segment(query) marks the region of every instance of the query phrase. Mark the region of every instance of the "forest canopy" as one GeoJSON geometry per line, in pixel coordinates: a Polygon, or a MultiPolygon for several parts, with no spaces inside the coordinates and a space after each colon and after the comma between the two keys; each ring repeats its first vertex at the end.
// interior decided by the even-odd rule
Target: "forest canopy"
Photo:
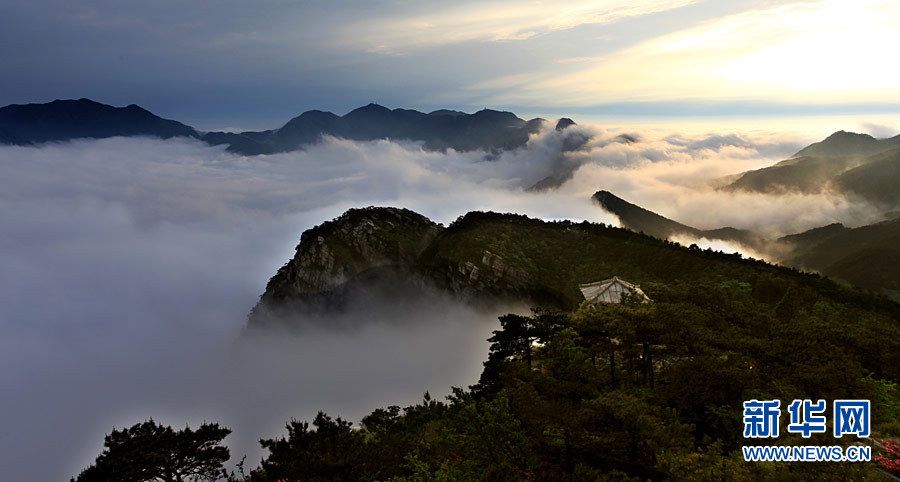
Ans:
{"type": "MultiPolygon", "coordinates": [[[[568,312],[536,310],[530,315],[510,314],[500,317],[480,379],[468,389],[454,388],[445,401],[426,394],[422,402],[403,408],[396,406],[377,409],[357,424],[321,413],[311,422],[291,420],[285,436],[260,441],[267,454],[257,468],[231,477],[236,480],[589,480],[610,479],[743,480],[767,478],[814,479],[862,479],[886,469],[875,463],[745,463],[742,456],[741,402],[750,399],[871,399],[876,440],[900,436],[900,325],[892,311],[829,298],[805,284],[763,273],[750,281],[722,277],[667,284],[648,283],[641,286],[655,302],[586,305],[568,312]]],[[[787,445],[834,445],[830,434],[814,435],[808,440],[786,433],[775,442],[787,445]]]]}

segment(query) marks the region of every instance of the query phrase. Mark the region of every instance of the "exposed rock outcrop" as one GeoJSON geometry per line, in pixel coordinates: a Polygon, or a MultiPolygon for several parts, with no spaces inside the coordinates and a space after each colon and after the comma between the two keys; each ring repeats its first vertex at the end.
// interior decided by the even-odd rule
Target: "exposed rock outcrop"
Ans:
{"type": "Polygon", "coordinates": [[[311,308],[321,304],[356,278],[377,270],[413,274],[417,257],[441,230],[441,226],[418,214],[405,209],[377,207],[351,209],[336,219],[326,222],[303,233],[294,257],[271,278],[259,303],[251,314],[251,321],[280,310],[311,308]]]}

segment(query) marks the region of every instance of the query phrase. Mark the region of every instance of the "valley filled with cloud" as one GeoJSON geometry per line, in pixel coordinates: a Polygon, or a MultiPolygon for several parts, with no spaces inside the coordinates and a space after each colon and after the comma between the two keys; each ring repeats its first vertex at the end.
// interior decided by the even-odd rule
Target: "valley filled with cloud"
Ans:
{"type": "MultiPolygon", "coordinates": [[[[799,135],[775,133],[686,135],[652,129],[626,131],[598,126],[575,126],[563,131],[545,128],[523,148],[499,153],[424,151],[420,144],[382,140],[361,142],[328,137],[304,150],[261,156],[242,156],[189,139],[115,138],[54,143],[36,147],[0,146],[0,222],[4,227],[0,242],[0,356],[3,362],[1,411],[14,415],[3,436],[0,448],[16,466],[29,466],[28,475],[50,480],[68,477],[90,461],[108,427],[133,423],[152,416],[177,426],[213,418],[236,430],[229,442],[238,461],[244,453],[254,465],[260,454],[256,439],[276,435],[290,417],[311,418],[319,408],[355,420],[373,407],[416,401],[426,389],[443,396],[449,386],[470,384],[478,377],[497,314],[527,306],[480,310],[440,294],[398,307],[387,302],[345,313],[331,324],[296,334],[241,335],[248,313],[276,269],[291,257],[300,233],[353,207],[375,205],[407,207],[445,225],[471,209],[513,212],[546,219],[586,220],[616,225],[619,221],[590,200],[600,188],[678,221],[702,228],[731,226],[779,236],[834,222],[855,226],[876,220],[883,214],[863,202],[832,193],[739,194],[715,189],[721,178],[778,162],[812,141],[799,135]],[[558,189],[529,189],[550,175],[563,180],[558,189]],[[581,136],[580,148],[571,150],[571,136],[581,136]],[[36,464],[37,456],[54,462],[36,464]]],[[[735,245],[709,240],[715,249],[731,250],[735,245]]]]}

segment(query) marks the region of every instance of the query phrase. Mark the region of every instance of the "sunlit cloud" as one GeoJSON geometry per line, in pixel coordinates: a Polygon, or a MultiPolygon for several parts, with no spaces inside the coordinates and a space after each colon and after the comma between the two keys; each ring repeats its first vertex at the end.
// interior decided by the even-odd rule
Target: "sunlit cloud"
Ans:
{"type": "Polygon", "coordinates": [[[366,19],[348,26],[346,37],[365,44],[369,52],[387,54],[398,54],[421,48],[472,41],[498,41],[525,40],[548,32],[569,29],[582,25],[611,23],[630,17],[635,17],[669,10],[696,3],[698,0],[653,0],[638,2],[623,0],[583,0],[574,2],[559,3],[551,2],[531,2],[527,3],[507,1],[477,2],[463,3],[451,8],[439,9],[432,8],[426,13],[399,14],[395,12],[388,18],[366,19]]]}
{"type": "Polygon", "coordinates": [[[900,66],[884,58],[885,49],[900,42],[900,3],[881,0],[867,0],[856,2],[805,2],[753,10],[716,19],[685,30],[647,40],[631,47],[603,56],[560,58],[562,64],[585,65],[583,69],[570,74],[544,77],[537,73],[528,86],[494,98],[496,102],[579,105],[624,101],[697,100],[727,101],[758,100],[789,103],[878,103],[900,101],[896,80],[900,75],[900,66]]]}

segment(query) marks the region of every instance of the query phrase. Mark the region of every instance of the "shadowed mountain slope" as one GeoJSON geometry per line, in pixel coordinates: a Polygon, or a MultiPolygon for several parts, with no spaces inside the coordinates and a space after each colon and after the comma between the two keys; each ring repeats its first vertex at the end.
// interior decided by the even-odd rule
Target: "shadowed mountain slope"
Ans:
{"type": "Polygon", "coordinates": [[[343,116],[321,111],[308,111],[291,120],[279,129],[259,132],[246,132],[238,134],[209,133],[203,138],[213,144],[220,143],[229,144],[229,150],[242,153],[254,152],[281,152],[297,149],[318,141],[323,135],[327,135],[356,140],[394,139],[423,142],[426,149],[441,150],[450,148],[463,151],[482,149],[491,151],[517,148],[524,145],[531,134],[538,132],[543,123],[542,119],[523,120],[511,113],[485,109],[472,114],[446,110],[439,110],[428,114],[413,110],[401,109],[388,109],[375,103],[354,110],[343,116]]]}
{"type": "Polygon", "coordinates": [[[681,234],[697,237],[735,241],[769,254],[783,265],[814,271],[868,289],[877,291],[885,290],[894,296],[893,292],[900,292],[900,218],[852,229],[837,223],[786,236],[773,241],[765,240],[748,231],[731,228],[722,228],[714,230],[701,230],[676,222],[623,200],[606,191],[600,191],[592,197],[608,211],[617,216],[626,228],[662,239],[681,234]]]}
{"type": "Polygon", "coordinates": [[[879,139],[867,134],[848,132],[843,130],[834,133],[822,141],[810,145],[797,152],[793,157],[812,156],[847,157],[869,156],[895,148],[900,147],[900,135],[891,138],[879,139]]]}
{"type": "Polygon", "coordinates": [[[731,227],[726,227],[710,230],[703,230],[688,226],[664,217],[634,204],[628,202],[607,191],[601,190],[593,195],[592,199],[599,204],[607,211],[617,216],[625,227],[637,232],[641,232],[660,239],[668,239],[673,236],[681,234],[701,238],[735,241],[750,246],[759,245],[763,240],[752,232],[731,227]]]}
{"type": "Polygon", "coordinates": [[[277,129],[264,131],[228,132],[201,132],[182,123],[161,118],[135,105],[119,108],[84,99],[76,100],[59,100],[44,104],[12,105],[0,108],[0,143],[25,145],[82,138],[103,138],[117,136],[151,136],[165,138],[181,136],[198,138],[211,145],[225,145],[229,151],[246,155],[284,152],[301,148],[319,141],[323,135],[356,140],[394,139],[422,142],[426,149],[435,150],[453,149],[462,151],[483,150],[494,152],[522,147],[543,125],[545,120],[537,118],[527,121],[512,113],[485,109],[472,114],[447,110],[438,110],[428,114],[413,110],[388,108],[375,104],[360,107],[343,116],[317,110],[306,111],[277,129]]]}
{"type": "Polygon", "coordinates": [[[894,188],[900,180],[900,136],[884,139],[877,139],[869,135],[839,131],[820,142],[811,145],[799,151],[795,156],[768,167],[743,173],[722,189],[770,193],[789,192],[815,193],[833,189],[840,192],[857,195],[888,209],[892,209],[900,203],[900,196],[894,188]]]}
{"type": "Polygon", "coordinates": [[[136,105],[119,108],[95,102],[88,99],[58,100],[44,104],[11,105],[0,108],[0,143],[24,145],[55,141],[64,141],[79,138],[103,138],[117,136],[149,136],[168,138],[180,136],[197,137],[196,130],[179,122],[161,118],[136,105]]]}
{"type": "Polygon", "coordinates": [[[869,162],[844,172],[834,180],[836,185],[845,192],[861,196],[872,202],[892,208],[900,205],[900,149],[893,149],[870,158],[869,162]]]}
{"type": "Polygon", "coordinates": [[[900,218],[857,228],[849,228],[836,224],[781,238],[777,241],[789,245],[793,250],[791,257],[784,263],[803,268],[815,270],[828,276],[843,280],[858,286],[874,290],[884,289],[890,292],[900,292],[900,218]]]}

